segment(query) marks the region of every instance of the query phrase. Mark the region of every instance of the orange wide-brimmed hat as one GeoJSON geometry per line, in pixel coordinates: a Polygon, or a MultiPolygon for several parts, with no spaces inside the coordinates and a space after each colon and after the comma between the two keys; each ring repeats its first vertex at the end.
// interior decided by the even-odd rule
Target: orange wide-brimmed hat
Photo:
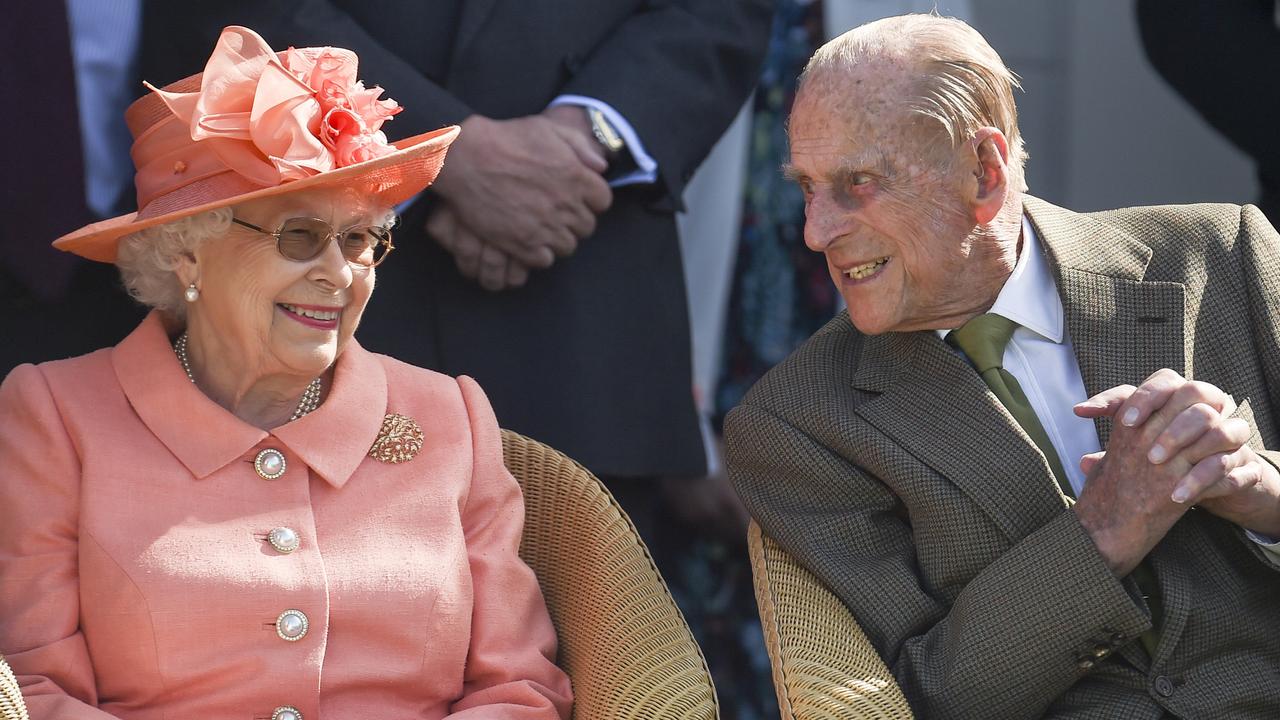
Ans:
{"type": "Polygon", "coordinates": [[[380,127],[402,108],[393,100],[381,99],[382,88],[366,88],[356,78],[358,59],[352,51],[336,48],[303,48],[277,53],[256,33],[242,26],[225,27],[203,72],[153,91],[130,105],[125,117],[134,139],[131,154],[136,170],[137,212],[87,225],[54,241],[53,246],[96,261],[115,262],[119,238],[134,232],[213,209],[285,193],[322,188],[351,189],[374,196],[390,207],[412,197],[433,182],[442,167],[447,148],[460,132],[455,125],[388,144],[380,127]]]}

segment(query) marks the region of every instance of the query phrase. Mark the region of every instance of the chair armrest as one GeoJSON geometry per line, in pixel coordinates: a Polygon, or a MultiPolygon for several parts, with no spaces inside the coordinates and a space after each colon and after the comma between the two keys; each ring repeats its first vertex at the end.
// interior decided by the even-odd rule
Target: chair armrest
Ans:
{"type": "Polygon", "coordinates": [[[754,520],[749,526],[748,539],[756,597],[783,720],[824,720],[838,718],[888,720],[910,720],[914,715],[891,674],[846,606],[810,572],[798,564],[779,544],[764,535],[754,520]]]}
{"type": "Polygon", "coordinates": [[[555,449],[503,429],[504,461],[525,492],[526,521],[520,554],[537,576],[560,642],[558,664],[571,677],[575,697],[572,717],[582,720],[650,720],[716,720],[719,716],[714,687],[703,655],[633,524],[604,486],[584,468],[555,449]]]}

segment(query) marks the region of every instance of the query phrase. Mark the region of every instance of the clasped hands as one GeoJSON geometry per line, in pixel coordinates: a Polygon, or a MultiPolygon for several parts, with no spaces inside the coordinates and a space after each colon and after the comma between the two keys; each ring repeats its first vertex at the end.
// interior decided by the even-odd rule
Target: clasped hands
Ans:
{"type": "Polygon", "coordinates": [[[1106,451],[1084,456],[1080,464],[1088,479],[1074,511],[1116,576],[1126,576],[1193,505],[1261,534],[1280,537],[1280,472],[1246,444],[1253,432],[1248,422],[1233,415],[1238,407],[1232,397],[1211,384],[1187,380],[1173,370],[1163,369],[1151,375],[1138,387],[1122,385],[1103,392],[1075,406],[1076,415],[1087,418],[1111,417],[1116,420],[1106,451]]]}
{"type": "Polygon", "coordinates": [[[544,269],[574,252],[579,242],[594,233],[597,217],[612,203],[612,192],[603,175],[608,166],[603,147],[595,140],[583,107],[563,104],[531,116],[499,121],[475,114],[463,122],[460,136],[450,149],[446,164],[433,188],[442,199],[426,221],[426,232],[453,255],[459,271],[491,292],[524,285],[532,269],[544,269]]]}

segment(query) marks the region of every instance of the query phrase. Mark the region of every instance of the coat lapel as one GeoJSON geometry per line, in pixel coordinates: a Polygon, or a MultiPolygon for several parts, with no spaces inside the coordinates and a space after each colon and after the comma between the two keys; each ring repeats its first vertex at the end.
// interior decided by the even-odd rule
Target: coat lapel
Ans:
{"type": "Polygon", "coordinates": [[[853,380],[854,386],[881,394],[855,407],[855,412],[945,478],[954,483],[978,504],[1013,542],[1053,519],[1066,502],[1043,455],[989,390],[971,366],[932,332],[888,334],[866,338],[853,380]]]}
{"type": "MultiPolygon", "coordinates": [[[[1153,252],[1146,244],[1094,219],[1058,208],[1030,197],[1025,208],[1046,249],[1064,307],[1067,328],[1086,390],[1091,395],[1124,383],[1137,385],[1159,368],[1171,368],[1188,378],[1192,377],[1185,316],[1184,286],[1174,282],[1142,281],[1153,252]]],[[[1160,545],[1153,554],[1164,607],[1157,657],[1166,658],[1185,627],[1190,605],[1185,578],[1179,566],[1160,560],[1160,545]]],[[[1126,647],[1121,653],[1138,668],[1146,668],[1150,661],[1136,643],[1126,647]]],[[[1109,419],[1095,421],[1100,444],[1105,450],[1113,423],[1109,419]]]]}
{"type": "MultiPolygon", "coordinates": [[[[1184,289],[1181,283],[1142,281],[1153,251],[1133,237],[1089,217],[1067,211],[1034,198],[1027,198],[1026,211],[1046,250],[1064,308],[1065,321],[1086,391],[1091,395],[1121,384],[1138,384],[1159,368],[1169,368],[1190,377],[1184,331],[1184,289]]],[[[1095,422],[1101,447],[1105,447],[1112,427],[1110,419],[1095,422]]]]}

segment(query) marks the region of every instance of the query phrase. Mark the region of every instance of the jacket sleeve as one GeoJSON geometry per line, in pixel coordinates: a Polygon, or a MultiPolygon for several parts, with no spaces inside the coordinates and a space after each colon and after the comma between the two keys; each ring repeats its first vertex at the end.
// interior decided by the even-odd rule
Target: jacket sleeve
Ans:
{"type": "Polygon", "coordinates": [[[167,83],[201,70],[223,27],[230,24],[244,25],[258,32],[278,52],[288,47],[333,46],[353,50],[359,57],[358,77],[368,85],[381,85],[404,109],[383,127],[391,141],[459,123],[473,113],[467,104],[427,77],[372,36],[348,14],[328,0],[292,0],[288,2],[245,3],[238,0],[220,0],[189,4],[173,3],[166,0],[148,0],[144,5],[143,37],[140,64],[145,81],[167,83]],[[169,76],[144,77],[161,71],[169,76]],[[173,38],[183,38],[179,45],[173,38]]]}
{"type": "Polygon", "coordinates": [[[36,366],[22,365],[11,372],[0,387],[0,651],[12,667],[33,720],[96,720],[113,717],[97,708],[95,679],[85,639],[79,628],[78,532],[80,467],[77,454],[67,434],[43,373],[36,366]]]}
{"type": "Polygon", "coordinates": [[[647,152],[656,160],[660,179],[673,205],[677,207],[684,185],[731,122],[756,83],[767,48],[774,4],[766,0],[651,0],[639,3],[640,9],[600,42],[594,51],[579,64],[560,92],[599,99],[617,110],[634,129],[647,152]]]}
{"type": "MultiPolygon", "coordinates": [[[[1240,225],[1234,245],[1239,253],[1244,283],[1248,293],[1248,318],[1254,355],[1262,366],[1270,408],[1280,408],[1280,236],[1259,209],[1247,204],[1241,208],[1240,225]]],[[[1280,437],[1257,437],[1255,447],[1262,446],[1258,454],[1280,470],[1280,437]]],[[[1276,567],[1280,568],[1280,548],[1261,546],[1251,541],[1250,546],[1276,567]]],[[[1271,427],[1280,427],[1280,417],[1272,417],[1271,427]]]]}
{"type": "Polygon", "coordinates": [[[905,508],[889,488],[842,456],[766,408],[744,403],[730,413],[726,421],[727,468],[733,484],[762,529],[820,578],[846,604],[892,672],[917,715],[930,718],[1039,718],[1056,698],[1087,674],[1078,661],[1100,642],[1134,638],[1152,626],[1148,612],[1113,575],[1070,509],[1013,545],[969,581],[950,607],[919,575],[912,532],[905,508]]]}
{"type": "Polygon", "coordinates": [[[534,573],[518,556],[524,520],[524,507],[520,487],[503,464],[502,445],[496,419],[485,395],[473,379],[462,377],[459,382],[472,424],[474,462],[472,483],[462,516],[473,586],[473,605],[471,642],[464,675],[464,695],[452,707],[451,720],[500,717],[516,720],[567,720],[572,699],[569,677],[555,664],[556,636],[534,573]]]}

